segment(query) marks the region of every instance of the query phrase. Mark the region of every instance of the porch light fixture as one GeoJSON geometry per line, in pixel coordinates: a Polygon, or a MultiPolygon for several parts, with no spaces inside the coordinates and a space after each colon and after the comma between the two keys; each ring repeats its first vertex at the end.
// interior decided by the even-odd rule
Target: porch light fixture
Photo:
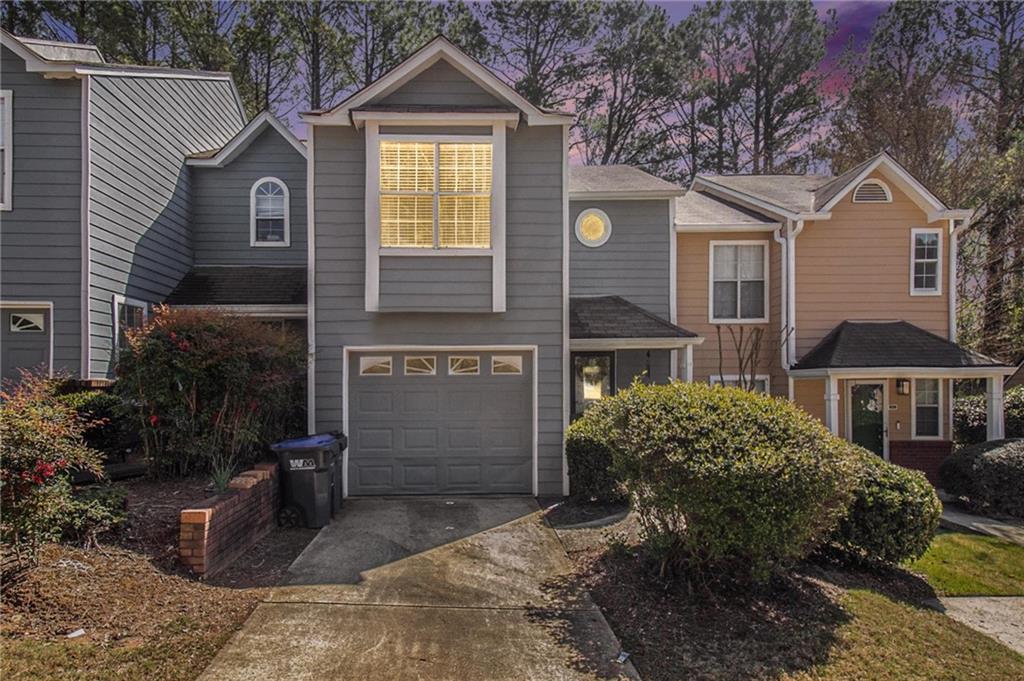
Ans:
{"type": "Polygon", "coordinates": [[[911,386],[911,381],[908,379],[903,378],[899,379],[896,379],[897,394],[905,396],[910,394],[911,386]]]}

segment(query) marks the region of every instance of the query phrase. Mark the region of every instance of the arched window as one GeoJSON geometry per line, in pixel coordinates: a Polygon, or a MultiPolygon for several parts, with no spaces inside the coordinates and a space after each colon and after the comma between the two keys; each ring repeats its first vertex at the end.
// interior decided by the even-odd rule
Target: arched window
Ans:
{"type": "Polygon", "coordinates": [[[251,246],[290,246],[289,192],[287,186],[279,179],[272,177],[265,177],[256,181],[252,187],[250,204],[251,224],[251,246]]]}
{"type": "Polygon", "coordinates": [[[890,191],[886,184],[879,180],[869,179],[860,183],[854,191],[853,198],[853,203],[888,203],[892,200],[890,191]]]}

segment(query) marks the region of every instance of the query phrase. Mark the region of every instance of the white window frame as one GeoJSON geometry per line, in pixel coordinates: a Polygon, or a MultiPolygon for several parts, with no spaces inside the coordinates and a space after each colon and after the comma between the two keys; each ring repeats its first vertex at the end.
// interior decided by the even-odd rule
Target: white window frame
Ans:
{"type": "MultiPolygon", "coordinates": [[[[910,262],[909,283],[911,296],[941,296],[943,279],[943,232],[941,228],[912,228],[910,243],[910,262]],[[916,239],[919,234],[933,234],[937,236],[936,272],[936,287],[932,289],[915,289],[915,265],[918,261],[916,257],[916,239]]],[[[930,262],[929,260],[923,262],[930,262]]]]}
{"type": "Polygon", "coordinates": [[[290,247],[290,192],[286,183],[277,177],[267,176],[259,179],[251,185],[250,194],[250,247],[290,247]],[[282,188],[284,195],[284,228],[283,241],[257,241],[256,219],[256,191],[263,183],[273,182],[282,188]]]}
{"type": "Polygon", "coordinates": [[[868,178],[857,184],[851,195],[853,203],[875,204],[880,203],[892,203],[892,194],[890,189],[886,183],[881,180],[874,178],[868,178]],[[874,201],[856,200],[857,191],[865,184],[877,184],[882,188],[885,194],[886,198],[884,202],[874,201]]]}
{"type": "MultiPolygon", "coordinates": [[[[741,377],[737,374],[727,374],[723,375],[713,375],[709,376],[709,383],[713,385],[718,385],[726,387],[725,383],[730,381],[739,383],[741,377]]],[[[767,395],[771,395],[771,384],[770,375],[766,374],[757,374],[753,376],[755,381],[763,380],[765,384],[765,390],[763,394],[767,395]]]]}
{"type": "Polygon", "coordinates": [[[143,311],[143,323],[147,322],[149,318],[149,303],[135,298],[130,298],[120,294],[113,294],[112,299],[112,317],[113,339],[113,356],[116,357],[121,349],[119,343],[120,329],[119,306],[125,306],[140,307],[143,311]]]}
{"type": "Polygon", "coordinates": [[[523,357],[520,355],[492,355],[491,360],[491,374],[497,376],[514,376],[523,374],[523,357]],[[495,372],[495,365],[500,362],[509,366],[518,369],[515,371],[509,371],[495,372]]]}
{"type": "MultiPolygon", "coordinates": [[[[769,320],[770,283],[769,258],[769,240],[713,240],[709,242],[708,279],[708,320],[710,324],[767,324],[769,320]],[[749,246],[752,245],[762,246],[764,262],[763,261],[764,285],[763,316],[758,318],[716,318],[714,314],[714,249],[719,246],[749,246]]],[[[741,304],[740,292],[737,290],[737,305],[741,304]]]]}
{"type": "Polygon", "coordinates": [[[371,377],[392,376],[393,372],[393,357],[389,355],[366,355],[359,357],[359,375],[371,377]],[[367,373],[367,369],[373,365],[387,363],[387,372],[379,372],[367,373]]]}
{"type": "Polygon", "coordinates": [[[2,173],[2,193],[3,197],[0,203],[0,210],[9,211],[13,209],[12,193],[13,181],[13,122],[12,118],[13,110],[13,90],[0,90],[0,104],[4,125],[0,141],[4,154],[2,173]]]}
{"type": "Polygon", "coordinates": [[[942,378],[937,377],[935,378],[912,378],[911,393],[911,431],[912,439],[917,440],[944,440],[943,410],[944,398],[944,382],[942,378]],[[936,381],[938,386],[937,395],[938,435],[919,435],[917,431],[917,384],[919,380],[932,380],[936,381]]]}
{"type": "Polygon", "coordinates": [[[436,376],[437,372],[437,358],[433,355],[405,355],[403,359],[403,373],[407,376],[436,376]],[[409,366],[410,360],[429,360],[431,363],[431,371],[410,371],[409,366]]]}
{"type": "Polygon", "coordinates": [[[590,248],[597,248],[605,244],[611,236],[613,227],[612,222],[606,212],[595,207],[582,210],[577,217],[575,224],[575,234],[578,241],[583,245],[590,248]],[[583,219],[589,215],[596,215],[606,226],[606,231],[602,238],[595,241],[588,241],[583,235],[581,231],[583,219]]]}
{"type": "Polygon", "coordinates": [[[481,374],[481,359],[479,355],[450,355],[447,360],[448,372],[448,376],[476,376],[481,374]],[[453,360],[475,360],[477,364],[476,371],[453,371],[453,360]]]}

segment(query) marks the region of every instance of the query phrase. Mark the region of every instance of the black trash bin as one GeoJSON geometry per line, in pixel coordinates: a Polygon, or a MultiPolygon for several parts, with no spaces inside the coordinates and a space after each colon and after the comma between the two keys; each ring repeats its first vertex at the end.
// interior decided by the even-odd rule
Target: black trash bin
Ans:
{"type": "Polygon", "coordinates": [[[283,498],[278,520],[285,526],[302,524],[310,528],[320,528],[326,525],[340,505],[341,491],[341,480],[338,476],[340,453],[346,444],[344,436],[339,434],[319,434],[301,438],[288,440],[271,445],[271,449],[278,454],[281,473],[283,498]]]}

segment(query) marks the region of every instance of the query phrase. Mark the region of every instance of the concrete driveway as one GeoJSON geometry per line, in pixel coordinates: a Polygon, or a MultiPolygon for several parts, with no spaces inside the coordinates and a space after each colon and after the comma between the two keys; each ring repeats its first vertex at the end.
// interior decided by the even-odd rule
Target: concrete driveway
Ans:
{"type": "Polygon", "coordinates": [[[343,679],[456,679],[460,681],[612,679],[639,679],[633,666],[613,661],[620,651],[619,642],[586,592],[573,586],[568,557],[554,532],[543,522],[535,499],[519,497],[499,498],[360,498],[347,501],[341,516],[321,532],[292,565],[282,584],[259,606],[201,677],[201,681],[343,679]]]}

